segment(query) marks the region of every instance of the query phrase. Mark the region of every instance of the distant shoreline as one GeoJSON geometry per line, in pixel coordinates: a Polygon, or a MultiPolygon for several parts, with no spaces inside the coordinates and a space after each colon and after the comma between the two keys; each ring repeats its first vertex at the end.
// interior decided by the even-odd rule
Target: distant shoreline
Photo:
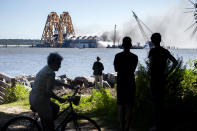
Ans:
{"type": "Polygon", "coordinates": [[[36,39],[0,39],[0,46],[3,45],[35,45],[40,43],[40,40],[36,39]]]}
{"type": "MultiPolygon", "coordinates": [[[[12,48],[17,47],[15,48],[23,47],[21,48],[26,47],[30,47],[34,46],[35,48],[35,45],[40,44],[40,40],[38,39],[0,39],[0,48],[5,48],[10,47],[12,48]]],[[[175,49],[188,50],[197,50],[197,48],[177,48],[175,49]]],[[[44,48],[49,48],[47,47],[41,47],[44,48]]],[[[105,48],[107,47],[102,47],[105,48]]]]}

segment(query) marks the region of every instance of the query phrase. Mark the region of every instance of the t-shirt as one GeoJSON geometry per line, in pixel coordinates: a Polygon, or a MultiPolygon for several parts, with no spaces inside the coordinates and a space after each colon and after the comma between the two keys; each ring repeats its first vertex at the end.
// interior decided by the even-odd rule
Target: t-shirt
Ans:
{"type": "Polygon", "coordinates": [[[98,61],[97,61],[95,62],[94,62],[92,70],[93,69],[94,70],[93,74],[96,75],[102,75],[102,71],[104,70],[104,67],[102,63],[98,61]]]}
{"type": "Polygon", "coordinates": [[[117,103],[119,104],[123,104],[131,102],[135,94],[135,87],[136,89],[134,73],[138,62],[138,57],[134,54],[130,52],[121,52],[115,55],[114,64],[115,71],[117,72],[117,103]]]}
{"type": "Polygon", "coordinates": [[[50,94],[54,86],[55,82],[55,74],[53,70],[47,65],[48,66],[46,66],[37,73],[34,84],[33,85],[32,89],[30,93],[30,101],[33,105],[33,103],[38,103],[36,104],[40,103],[41,104],[45,102],[49,102],[50,100],[50,94]]]}
{"type": "Polygon", "coordinates": [[[156,48],[152,48],[149,53],[149,56],[148,56],[150,60],[150,71],[151,77],[157,77],[161,76],[161,78],[164,74],[167,66],[167,61],[170,56],[171,58],[171,56],[170,52],[166,49],[165,49],[162,47],[154,47],[156,48]]]}

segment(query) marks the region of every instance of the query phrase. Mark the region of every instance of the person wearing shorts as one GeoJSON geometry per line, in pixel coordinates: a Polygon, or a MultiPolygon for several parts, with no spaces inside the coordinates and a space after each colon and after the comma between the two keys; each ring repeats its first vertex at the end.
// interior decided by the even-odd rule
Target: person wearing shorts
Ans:
{"type": "Polygon", "coordinates": [[[120,124],[121,131],[129,131],[131,128],[132,112],[133,106],[134,108],[135,92],[136,90],[135,77],[134,73],[137,66],[138,61],[138,57],[134,54],[130,52],[130,49],[132,45],[131,42],[132,42],[130,37],[124,37],[122,46],[124,50],[121,52],[115,55],[114,64],[114,68],[117,73],[117,100],[119,116],[120,124]]]}

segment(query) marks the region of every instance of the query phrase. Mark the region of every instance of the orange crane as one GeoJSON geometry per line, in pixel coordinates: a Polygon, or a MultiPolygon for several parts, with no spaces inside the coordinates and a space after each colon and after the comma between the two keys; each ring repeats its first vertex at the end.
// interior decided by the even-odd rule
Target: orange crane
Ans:
{"type": "Polygon", "coordinates": [[[46,22],[43,33],[41,39],[41,43],[48,44],[50,46],[58,46],[62,44],[65,38],[64,35],[68,36],[69,35],[75,35],[74,29],[73,27],[71,18],[68,12],[64,12],[60,15],[60,19],[56,12],[51,12],[48,16],[46,22]]]}

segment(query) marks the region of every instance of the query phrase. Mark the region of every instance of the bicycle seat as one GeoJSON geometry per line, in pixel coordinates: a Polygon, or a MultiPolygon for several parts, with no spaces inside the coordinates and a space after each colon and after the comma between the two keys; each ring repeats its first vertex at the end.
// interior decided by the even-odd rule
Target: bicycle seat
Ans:
{"type": "Polygon", "coordinates": [[[30,108],[32,111],[33,112],[37,112],[31,105],[30,108]]]}

